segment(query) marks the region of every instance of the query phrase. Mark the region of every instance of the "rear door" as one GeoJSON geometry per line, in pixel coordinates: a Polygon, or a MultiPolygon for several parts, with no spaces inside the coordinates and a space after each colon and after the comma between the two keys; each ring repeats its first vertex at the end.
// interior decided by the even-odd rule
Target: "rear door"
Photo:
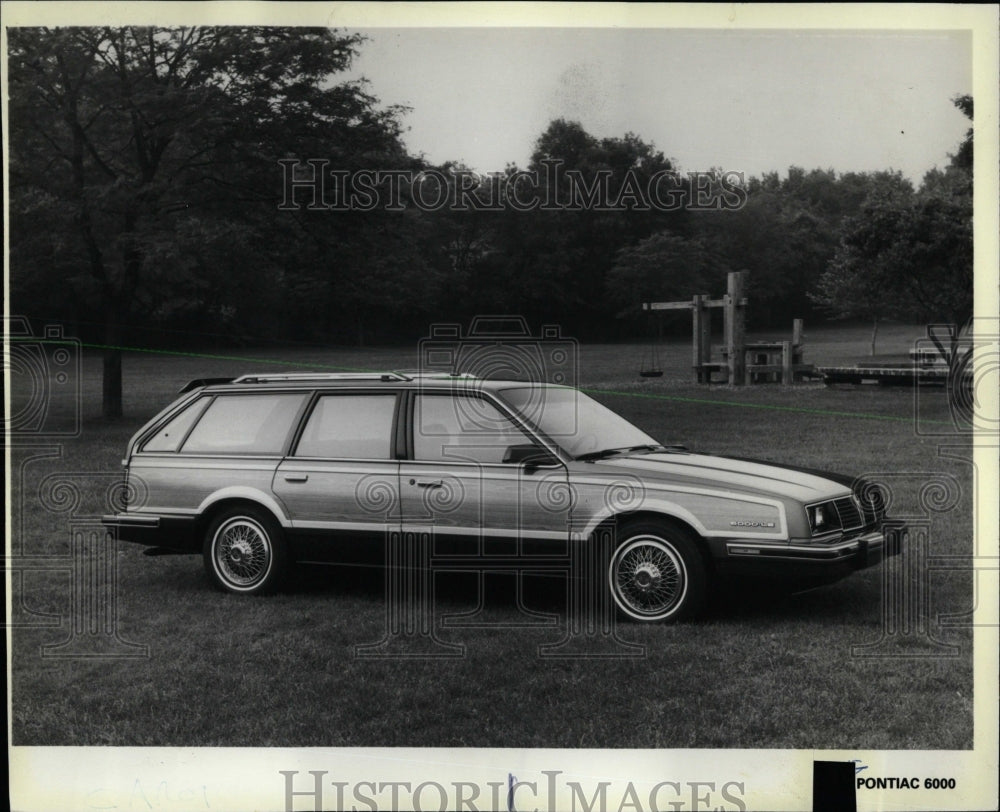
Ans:
{"type": "Polygon", "coordinates": [[[287,457],[277,466],[272,489],[285,507],[291,521],[293,554],[297,560],[341,561],[346,563],[380,559],[388,532],[399,529],[399,463],[396,457],[396,433],[400,396],[397,391],[334,391],[317,392],[287,457]]]}

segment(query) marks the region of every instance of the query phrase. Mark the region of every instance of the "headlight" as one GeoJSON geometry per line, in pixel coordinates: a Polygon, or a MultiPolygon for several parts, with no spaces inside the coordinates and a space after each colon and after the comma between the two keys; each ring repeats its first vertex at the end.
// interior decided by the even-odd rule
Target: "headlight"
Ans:
{"type": "Polygon", "coordinates": [[[841,518],[833,501],[817,505],[809,506],[807,512],[810,529],[813,535],[821,535],[842,529],[841,518]]]}
{"type": "Polygon", "coordinates": [[[809,508],[809,517],[810,527],[813,533],[823,532],[827,529],[828,523],[828,515],[829,507],[824,505],[820,505],[809,508]]]}
{"type": "Polygon", "coordinates": [[[861,529],[865,524],[865,519],[859,504],[854,496],[849,495],[806,507],[807,516],[812,536],[823,536],[839,532],[846,532],[861,529]]]}

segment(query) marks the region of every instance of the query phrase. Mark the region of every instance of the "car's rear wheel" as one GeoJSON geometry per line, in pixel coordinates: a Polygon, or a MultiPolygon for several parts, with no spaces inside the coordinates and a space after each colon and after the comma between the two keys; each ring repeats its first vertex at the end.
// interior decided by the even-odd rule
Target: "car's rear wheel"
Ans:
{"type": "Polygon", "coordinates": [[[207,529],[203,550],[205,568],[210,578],[217,587],[226,591],[243,594],[267,594],[276,590],[284,577],[287,564],[281,528],[271,515],[264,510],[248,506],[225,510],[214,518],[207,529]]]}
{"type": "Polygon", "coordinates": [[[615,603],[623,615],[636,621],[651,622],[667,622],[693,617],[703,608],[707,590],[706,569],[695,541],[690,534],[679,528],[662,522],[637,522],[623,527],[619,534],[622,540],[616,547],[608,568],[608,585],[615,603]]]}

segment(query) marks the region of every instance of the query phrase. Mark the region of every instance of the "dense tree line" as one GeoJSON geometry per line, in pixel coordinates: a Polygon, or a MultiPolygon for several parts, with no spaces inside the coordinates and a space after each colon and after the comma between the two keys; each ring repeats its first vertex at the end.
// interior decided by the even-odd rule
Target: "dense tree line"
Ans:
{"type": "MultiPolygon", "coordinates": [[[[810,288],[810,298],[835,316],[868,318],[873,324],[872,345],[873,354],[879,321],[888,317],[930,322],[947,322],[961,327],[971,318],[973,310],[973,233],[972,132],[971,127],[946,168],[929,170],[917,190],[897,176],[880,176],[856,209],[843,219],[840,240],[826,267],[810,288]]],[[[974,112],[971,96],[957,96],[952,102],[971,120],[974,112]]]]}
{"type": "MultiPolygon", "coordinates": [[[[786,176],[739,178],[721,171],[690,176],[637,134],[597,139],[576,122],[555,120],[538,136],[529,165],[480,179],[457,164],[434,166],[406,151],[402,139],[404,109],[381,107],[364,84],[342,79],[364,39],[326,29],[230,28],[10,29],[11,311],[40,321],[59,320],[90,342],[105,345],[105,414],[121,412],[121,345],[170,346],[295,341],[351,343],[418,339],[432,322],[465,322],[478,313],[518,313],[535,325],[557,323],[578,339],[636,338],[645,332],[640,302],[721,293],[729,270],[749,270],[750,326],[786,325],[793,317],[912,318],[961,321],[971,313],[971,131],[946,169],[929,172],[917,190],[896,172],[847,173],[791,167],[786,176]],[[320,171],[336,198],[337,180],[382,171],[348,207],[311,199],[301,180],[320,171]],[[391,181],[394,173],[446,187],[430,191],[466,205],[419,206],[428,189],[391,181]],[[295,206],[287,204],[288,167],[294,162],[295,206]]],[[[954,102],[971,118],[972,100],[963,96],[954,102]]]]}

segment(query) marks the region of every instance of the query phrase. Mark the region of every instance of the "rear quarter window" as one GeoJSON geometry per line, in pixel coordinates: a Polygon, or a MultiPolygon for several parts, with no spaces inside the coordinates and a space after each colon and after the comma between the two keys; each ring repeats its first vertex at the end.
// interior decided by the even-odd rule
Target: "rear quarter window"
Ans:
{"type": "Polygon", "coordinates": [[[183,445],[182,453],[223,454],[281,454],[290,431],[307,395],[303,394],[221,395],[216,397],[205,411],[183,445]]]}
{"type": "Polygon", "coordinates": [[[201,415],[211,399],[210,397],[202,397],[190,404],[177,415],[170,420],[143,444],[142,450],[152,452],[176,452],[192,426],[201,415]]]}

